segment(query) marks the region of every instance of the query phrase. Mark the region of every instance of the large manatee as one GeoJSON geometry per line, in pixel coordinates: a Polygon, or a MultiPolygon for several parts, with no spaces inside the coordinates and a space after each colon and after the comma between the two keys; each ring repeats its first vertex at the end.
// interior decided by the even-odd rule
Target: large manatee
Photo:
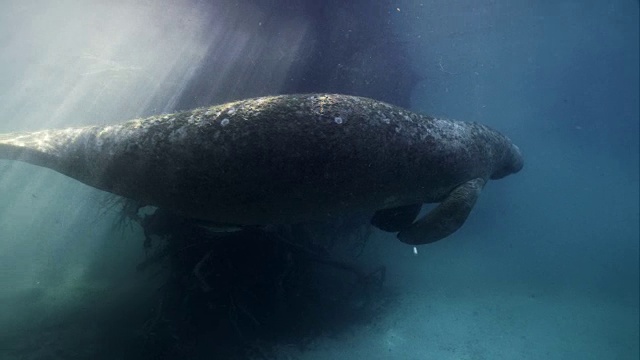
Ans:
{"type": "Polygon", "coordinates": [[[398,233],[400,241],[412,244],[430,243],[450,235],[464,223],[485,183],[519,171],[524,164],[520,151],[508,138],[483,125],[429,117],[367,98],[330,94],[307,94],[255,98],[195,110],[128,121],[120,124],[0,135],[0,158],[18,160],[49,168],[96,188],[135,200],[143,204],[166,208],[184,216],[230,225],[286,224],[338,216],[351,212],[376,211],[371,223],[384,230],[398,233]],[[438,206],[422,218],[416,220],[421,204],[438,202],[438,206]]]}

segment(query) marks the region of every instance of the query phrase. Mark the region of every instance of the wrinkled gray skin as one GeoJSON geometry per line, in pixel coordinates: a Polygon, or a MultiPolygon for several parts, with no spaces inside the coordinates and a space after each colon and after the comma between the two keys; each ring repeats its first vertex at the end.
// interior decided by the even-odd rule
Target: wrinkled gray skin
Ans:
{"type": "Polygon", "coordinates": [[[128,121],[117,125],[101,126],[0,135],[0,158],[19,160],[52,169],[96,188],[133,199],[143,204],[166,208],[184,216],[207,220],[220,224],[247,225],[284,224],[338,216],[346,213],[381,210],[372,222],[387,231],[399,231],[399,240],[412,244],[430,243],[447,236],[458,229],[465,220],[487,180],[500,178],[519,171],[524,164],[520,151],[508,138],[483,125],[428,117],[367,98],[327,94],[307,94],[257,98],[184,112],[128,121]],[[431,213],[414,222],[421,203],[441,203],[431,213]]]}

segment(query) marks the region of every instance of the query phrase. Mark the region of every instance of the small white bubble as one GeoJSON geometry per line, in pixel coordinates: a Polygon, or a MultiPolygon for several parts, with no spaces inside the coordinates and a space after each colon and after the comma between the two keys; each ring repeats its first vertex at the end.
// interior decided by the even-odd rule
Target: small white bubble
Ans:
{"type": "Polygon", "coordinates": [[[228,115],[232,115],[236,112],[236,108],[231,108],[228,113],[230,114],[228,115]]]}
{"type": "Polygon", "coordinates": [[[343,122],[343,121],[342,117],[335,117],[334,120],[335,123],[338,124],[342,124],[343,122]]]}
{"type": "Polygon", "coordinates": [[[224,118],[225,119],[222,119],[220,124],[222,125],[220,126],[225,126],[229,124],[230,120],[228,118],[224,118]]]}

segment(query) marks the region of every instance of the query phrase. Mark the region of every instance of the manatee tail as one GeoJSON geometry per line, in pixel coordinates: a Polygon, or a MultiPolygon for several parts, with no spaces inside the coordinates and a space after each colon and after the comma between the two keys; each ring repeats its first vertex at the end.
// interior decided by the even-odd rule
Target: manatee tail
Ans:
{"type": "Polygon", "coordinates": [[[55,146],[53,131],[39,131],[41,132],[23,133],[16,133],[0,134],[0,159],[15,160],[24,162],[57,170],[59,146],[55,146]]]}

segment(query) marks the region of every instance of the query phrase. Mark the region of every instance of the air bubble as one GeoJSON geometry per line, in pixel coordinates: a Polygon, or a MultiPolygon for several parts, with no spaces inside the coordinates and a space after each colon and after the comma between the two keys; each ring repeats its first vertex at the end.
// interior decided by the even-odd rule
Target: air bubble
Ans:
{"type": "Polygon", "coordinates": [[[220,124],[222,125],[220,126],[225,126],[229,124],[230,120],[228,118],[224,118],[225,119],[222,119],[220,124]]]}
{"type": "Polygon", "coordinates": [[[343,122],[343,121],[342,117],[335,117],[334,120],[335,123],[338,124],[342,124],[343,122]]]}

